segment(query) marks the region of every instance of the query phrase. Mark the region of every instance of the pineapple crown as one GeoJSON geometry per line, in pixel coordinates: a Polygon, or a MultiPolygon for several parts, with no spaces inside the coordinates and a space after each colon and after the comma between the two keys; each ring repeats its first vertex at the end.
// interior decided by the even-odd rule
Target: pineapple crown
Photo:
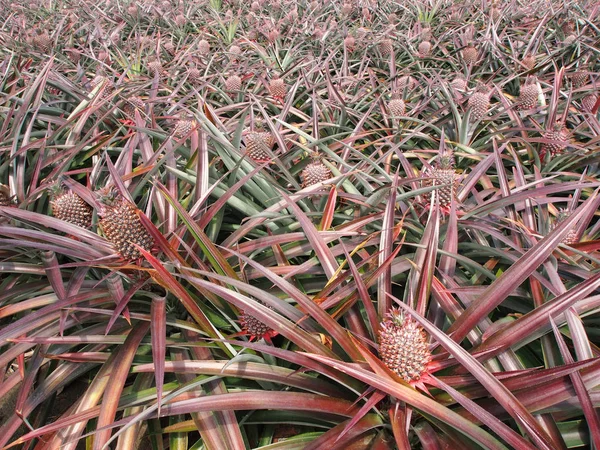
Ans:
{"type": "Polygon", "coordinates": [[[442,155],[441,155],[438,161],[438,167],[441,169],[452,169],[454,165],[454,160],[452,152],[448,152],[442,155]]]}
{"type": "Polygon", "coordinates": [[[115,204],[120,197],[121,197],[116,187],[108,185],[97,191],[100,203],[107,206],[111,206],[115,204]]]}
{"type": "Polygon", "coordinates": [[[403,311],[398,308],[394,307],[384,316],[384,321],[396,326],[401,327],[407,319],[403,311]]]}

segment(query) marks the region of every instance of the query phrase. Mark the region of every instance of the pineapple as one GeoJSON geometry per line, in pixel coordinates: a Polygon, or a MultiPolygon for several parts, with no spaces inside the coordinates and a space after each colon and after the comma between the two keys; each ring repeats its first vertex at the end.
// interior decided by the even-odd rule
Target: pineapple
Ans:
{"type": "Polygon", "coordinates": [[[34,46],[39,50],[44,53],[48,53],[51,51],[53,43],[49,35],[48,31],[44,30],[44,31],[37,29],[33,37],[32,41],[34,46]]]}
{"type": "Polygon", "coordinates": [[[397,89],[401,91],[403,91],[407,87],[409,91],[413,89],[418,85],[418,81],[413,77],[409,75],[405,75],[398,78],[397,83],[397,89]]]}
{"type": "Polygon", "coordinates": [[[437,192],[439,200],[440,207],[445,208],[449,206],[455,197],[458,183],[458,176],[453,165],[453,157],[451,154],[442,156],[434,167],[427,169],[424,174],[428,179],[423,182],[423,187],[442,186],[437,192]]]}
{"type": "Polygon", "coordinates": [[[163,44],[163,48],[168,54],[172,56],[176,53],[176,49],[174,44],[170,41],[168,41],[163,44]]]}
{"type": "Polygon", "coordinates": [[[256,130],[247,130],[243,132],[246,149],[245,153],[253,160],[257,162],[265,162],[271,160],[270,150],[273,143],[272,134],[263,130],[259,123],[256,130]]]}
{"type": "Polygon", "coordinates": [[[101,91],[101,98],[108,99],[112,96],[114,89],[112,82],[105,76],[100,73],[95,76],[90,83],[92,90],[99,86],[101,91]]]}
{"type": "Polygon", "coordinates": [[[277,99],[282,100],[285,98],[287,91],[285,83],[279,76],[278,74],[274,74],[273,78],[269,81],[269,91],[271,95],[277,99]]]}
{"type": "Polygon", "coordinates": [[[12,206],[12,202],[9,188],[6,185],[0,184],[0,207],[12,206]]]}
{"type": "Polygon", "coordinates": [[[151,73],[155,76],[157,76],[161,74],[163,70],[163,67],[161,63],[158,59],[152,59],[148,64],[148,69],[150,73],[151,73]]]}
{"type": "Polygon", "coordinates": [[[102,218],[99,222],[100,228],[105,236],[112,244],[121,257],[126,260],[135,260],[142,256],[140,251],[136,248],[135,243],[146,251],[150,251],[154,245],[154,241],[152,237],[143,225],[139,216],[141,213],[136,206],[118,194],[110,193],[102,198],[103,206],[100,214],[102,218]]]}
{"type": "Polygon", "coordinates": [[[143,100],[139,97],[135,96],[132,96],[127,99],[125,104],[123,107],[123,111],[126,116],[130,117],[134,117],[136,110],[144,111],[145,107],[143,100]]]}
{"type": "Polygon", "coordinates": [[[54,217],[58,219],[75,225],[84,228],[90,228],[92,221],[92,207],[85,202],[81,197],[72,192],[63,192],[58,190],[53,194],[53,198],[50,203],[54,217]]]}
{"type": "Polygon", "coordinates": [[[342,6],[341,12],[343,16],[349,16],[352,14],[353,10],[353,5],[350,3],[344,3],[342,6]]]}
{"type": "Polygon", "coordinates": [[[530,54],[526,55],[525,55],[521,62],[528,70],[532,70],[535,66],[536,62],[536,59],[534,55],[530,54]]]}
{"type": "Polygon", "coordinates": [[[541,145],[540,157],[544,158],[548,152],[552,156],[561,153],[567,148],[569,136],[568,130],[561,121],[557,121],[550,130],[545,131],[542,138],[552,141],[541,145]]]}
{"type": "Polygon", "coordinates": [[[583,110],[588,111],[592,111],[598,99],[597,95],[592,93],[593,94],[589,94],[583,98],[581,102],[582,108],[583,110]]]}
{"type": "Polygon", "coordinates": [[[468,106],[471,111],[471,118],[474,120],[480,120],[487,115],[490,104],[489,92],[487,88],[483,85],[478,87],[468,100],[468,106]]]}
{"type": "Polygon", "coordinates": [[[431,54],[432,45],[430,41],[424,40],[418,46],[418,53],[421,58],[426,57],[431,54]]]}
{"type": "Polygon", "coordinates": [[[228,77],[225,81],[225,90],[229,92],[236,92],[242,89],[242,81],[241,79],[238,75],[234,74],[228,77]]]}
{"type": "Polygon", "coordinates": [[[236,45],[231,45],[229,49],[229,52],[233,61],[237,61],[241,55],[242,52],[240,47],[236,45]]]}
{"type": "Polygon", "coordinates": [[[425,331],[410,315],[406,315],[394,308],[380,325],[378,336],[380,359],[389,369],[409,384],[417,384],[426,373],[431,360],[431,354],[425,331]]]}
{"type": "Polygon", "coordinates": [[[173,132],[174,136],[179,139],[183,139],[187,137],[196,126],[196,121],[193,119],[187,118],[183,115],[177,122],[174,127],[173,132]]]}
{"type": "Polygon", "coordinates": [[[575,71],[571,76],[571,81],[573,85],[574,88],[579,88],[585,85],[588,81],[588,72],[585,70],[575,71]]]}
{"type": "Polygon", "coordinates": [[[355,48],[356,44],[356,42],[355,38],[351,36],[347,36],[344,40],[344,44],[348,52],[352,52],[355,48]]]}
{"type": "Polygon", "coordinates": [[[393,49],[393,42],[391,39],[385,38],[387,39],[382,39],[379,44],[379,49],[382,56],[388,56],[392,53],[393,49]]]}
{"type": "Polygon", "coordinates": [[[469,65],[473,64],[477,61],[478,57],[478,52],[476,48],[470,43],[463,49],[462,54],[462,58],[465,63],[465,64],[469,65]]]}
{"type": "Polygon", "coordinates": [[[251,340],[264,338],[268,340],[277,333],[264,323],[253,316],[246,313],[242,311],[239,317],[239,321],[243,331],[243,333],[249,335],[251,340]]]}
{"type": "Polygon", "coordinates": [[[198,42],[198,53],[203,56],[208,54],[210,51],[210,45],[208,41],[204,39],[203,39],[198,42]]]}
{"type": "Polygon", "coordinates": [[[456,90],[462,91],[466,90],[467,86],[467,82],[463,74],[457,74],[454,78],[450,83],[451,87],[456,90]]]}
{"type": "Polygon", "coordinates": [[[312,162],[305,167],[301,173],[301,177],[302,181],[304,187],[316,184],[324,181],[329,179],[332,175],[330,169],[324,165],[316,151],[312,156],[312,162]]]}
{"type": "Polygon", "coordinates": [[[183,14],[179,14],[175,17],[175,21],[174,19],[176,25],[181,28],[185,27],[187,20],[183,14]]]}
{"type": "Polygon", "coordinates": [[[535,79],[532,79],[527,82],[521,89],[518,101],[517,109],[522,110],[527,110],[532,109],[536,107],[538,103],[538,99],[540,91],[535,79]]]}
{"type": "Polygon", "coordinates": [[[189,67],[187,72],[188,76],[188,80],[193,83],[197,82],[199,81],[201,77],[201,73],[199,69],[195,66],[189,67]]]}
{"type": "Polygon", "coordinates": [[[399,92],[394,92],[387,106],[390,113],[393,117],[403,116],[406,111],[406,106],[404,100],[399,92]]]}
{"type": "MultiPolygon", "coordinates": [[[[572,227],[563,238],[561,242],[567,245],[571,245],[579,243],[579,238],[576,227],[572,227]]],[[[557,216],[555,223],[555,227],[557,226],[565,220],[571,215],[571,212],[567,210],[560,210],[557,216]]]]}

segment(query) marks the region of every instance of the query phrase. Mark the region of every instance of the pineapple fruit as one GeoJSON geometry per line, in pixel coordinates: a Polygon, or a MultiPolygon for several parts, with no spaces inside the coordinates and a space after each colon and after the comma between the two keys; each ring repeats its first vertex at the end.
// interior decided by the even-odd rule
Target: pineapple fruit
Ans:
{"type": "Polygon", "coordinates": [[[552,141],[552,142],[543,143],[541,147],[540,156],[541,158],[545,158],[546,154],[550,153],[550,156],[554,156],[563,152],[567,148],[569,137],[569,131],[561,121],[557,121],[551,128],[543,133],[543,138],[552,141]]]}
{"type": "Polygon", "coordinates": [[[142,223],[139,216],[142,212],[132,203],[120,195],[112,192],[103,196],[101,200],[103,204],[100,214],[102,218],[99,222],[100,228],[108,241],[110,241],[115,249],[124,260],[134,260],[139,259],[142,255],[136,246],[137,245],[147,251],[150,251],[154,245],[154,240],[142,223]]]}
{"type": "Polygon", "coordinates": [[[408,383],[417,384],[427,372],[428,366],[431,361],[431,354],[425,330],[410,316],[402,313],[394,308],[381,324],[378,334],[379,352],[380,360],[391,370],[408,383]]]}
{"type": "MultiPolygon", "coordinates": [[[[423,187],[442,186],[437,192],[440,207],[445,208],[449,207],[452,201],[455,197],[458,183],[458,175],[454,168],[453,156],[450,153],[445,155],[441,156],[437,163],[431,168],[427,169],[424,174],[428,179],[423,182],[423,187]]],[[[429,202],[429,195],[427,198],[427,202],[429,202]]]]}
{"type": "Polygon", "coordinates": [[[13,205],[12,204],[12,202],[9,188],[6,185],[0,184],[0,206],[4,207],[13,205]]]}
{"type": "Polygon", "coordinates": [[[535,79],[530,79],[521,87],[520,94],[518,100],[517,109],[522,110],[527,110],[535,108],[538,104],[538,100],[540,92],[540,90],[535,79]]]}
{"type": "Polygon", "coordinates": [[[489,92],[488,88],[482,85],[478,87],[468,100],[468,106],[471,111],[471,118],[474,120],[480,120],[486,116],[488,112],[490,105],[489,92]]]}
{"type": "Polygon", "coordinates": [[[271,328],[253,316],[242,311],[238,319],[244,333],[250,336],[251,340],[257,339],[258,340],[262,338],[268,339],[276,334],[271,328]]]}
{"type": "Polygon", "coordinates": [[[301,173],[301,177],[302,181],[304,187],[316,184],[322,182],[331,178],[332,174],[330,170],[321,160],[319,155],[316,151],[312,156],[312,162],[307,165],[301,173]]]}
{"type": "Polygon", "coordinates": [[[243,132],[245,145],[246,145],[245,154],[253,160],[257,162],[265,162],[271,160],[270,150],[273,143],[273,139],[271,133],[266,131],[262,131],[262,128],[259,123],[254,131],[249,129],[243,132]]]}
{"type": "Polygon", "coordinates": [[[92,221],[92,215],[93,211],[91,206],[86,203],[83,199],[73,192],[63,192],[60,190],[56,190],[53,194],[50,203],[54,217],[58,219],[75,225],[84,228],[90,228],[92,221]]]}

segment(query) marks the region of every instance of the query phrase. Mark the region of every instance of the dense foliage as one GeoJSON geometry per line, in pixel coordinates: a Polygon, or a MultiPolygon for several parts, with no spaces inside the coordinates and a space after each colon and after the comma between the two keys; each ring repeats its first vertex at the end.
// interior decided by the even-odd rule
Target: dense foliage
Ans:
{"type": "Polygon", "coordinates": [[[18,0],[0,7],[0,448],[47,449],[431,449],[559,449],[600,446],[600,282],[599,159],[600,7],[592,1],[513,0],[496,4],[485,0],[347,0],[343,1],[237,0],[18,0]]]}

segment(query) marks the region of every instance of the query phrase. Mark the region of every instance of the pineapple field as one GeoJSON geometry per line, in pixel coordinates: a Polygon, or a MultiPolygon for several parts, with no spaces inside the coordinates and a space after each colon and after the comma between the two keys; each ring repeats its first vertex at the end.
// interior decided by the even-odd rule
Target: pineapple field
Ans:
{"type": "Polygon", "coordinates": [[[339,0],[13,0],[0,0],[0,449],[55,450],[309,450],[600,449],[600,5],[591,0],[339,0]]]}

